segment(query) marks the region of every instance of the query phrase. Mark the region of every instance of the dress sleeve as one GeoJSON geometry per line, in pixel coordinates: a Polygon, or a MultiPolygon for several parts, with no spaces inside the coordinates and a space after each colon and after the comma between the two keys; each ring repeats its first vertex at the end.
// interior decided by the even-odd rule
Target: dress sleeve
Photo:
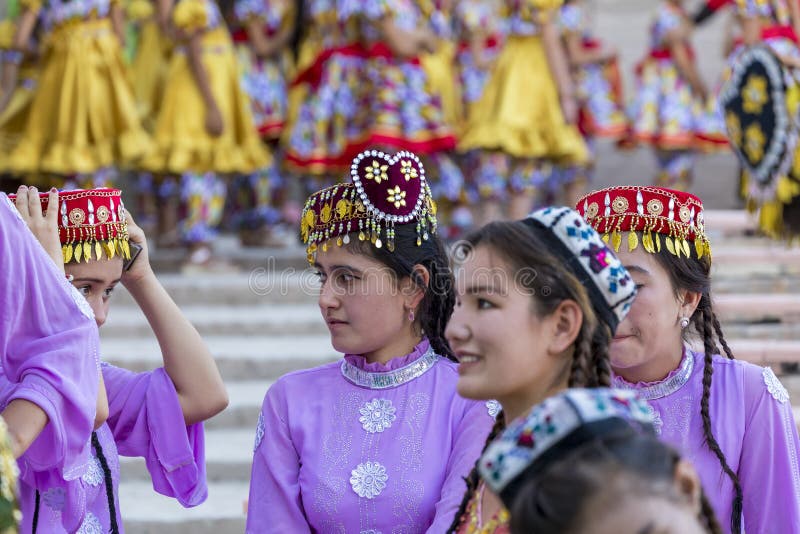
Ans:
{"type": "Polygon", "coordinates": [[[735,8],[738,15],[745,18],[766,17],[770,17],[772,13],[770,2],[765,2],[762,0],[735,0],[735,8]]]}
{"type": "Polygon", "coordinates": [[[567,33],[576,34],[574,33],[582,34],[585,28],[584,13],[583,8],[577,4],[573,3],[562,6],[559,12],[559,24],[562,32],[567,33]]]}
{"type": "Polygon", "coordinates": [[[141,22],[148,19],[154,15],[155,11],[153,3],[148,0],[131,0],[126,7],[126,17],[133,22],[141,22]]]}
{"type": "Polygon", "coordinates": [[[311,532],[303,508],[299,478],[300,459],[291,438],[287,422],[287,403],[285,385],[282,381],[277,381],[267,392],[259,416],[254,445],[254,457],[251,475],[246,532],[255,534],[280,533],[295,533],[299,534],[311,532]]]}
{"type": "Polygon", "coordinates": [[[9,387],[4,387],[1,401],[3,407],[15,399],[25,399],[39,406],[48,415],[48,422],[42,432],[19,460],[22,481],[36,488],[55,477],[68,481],[77,479],[85,471],[89,456],[89,441],[95,417],[99,377],[98,332],[91,309],[85,300],[54,265],[5,194],[0,193],[0,298],[3,304],[0,313],[0,372],[9,387]]]}
{"type": "Polygon", "coordinates": [[[209,11],[204,0],[179,0],[179,1],[173,12],[173,22],[177,28],[189,33],[192,33],[206,29],[210,26],[210,22],[209,11]]]}
{"type": "Polygon", "coordinates": [[[136,373],[103,363],[102,369],[109,401],[109,416],[107,421],[120,454],[126,456],[144,457],[153,482],[154,490],[161,494],[174,498],[187,508],[198,505],[207,499],[203,423],[197,423],[187,427],[175,388],[172,381],[162,367],[149,372],[136,373]]]}
{"type": "Polygon", "coordinates": [[[455,437],[448,461],[445,479],[440,500],[437,503],[434,521],[427,531],[428,534],[438,534],[447,531],[452,522],[467,489],[465,479],[476,463],[484,446],[486,439],[494,423],[494,419],[490,416],[486,402],[464,401],[466,405],[462,418],[455,429],[455,437]]]}
{"type": "Polygon", "coordinates": [[[747,532],[800,532],[800,469],[798,457],[800,453],[800,443],[788,393],[770,368],[760,369],[754,366],[745,373],[744,388],[747,405],[746,425],[738,475],[742,485],[744,499],[743,503],[744,527],[747,532]]]}

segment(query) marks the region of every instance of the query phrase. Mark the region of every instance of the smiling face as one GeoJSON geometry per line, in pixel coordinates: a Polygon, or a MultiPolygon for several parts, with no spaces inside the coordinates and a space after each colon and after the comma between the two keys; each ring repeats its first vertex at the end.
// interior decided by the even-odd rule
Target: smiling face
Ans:
{"type": "Polygon", "coordinates": [[[110,305],[110,298],[121,278],[123,262],[121,258],[117,257],[112,259],[94,260],[81,263],[69,263],[64,266],[66,274],[74,276],[72,284],[86,299],[94,313],[97,326],[101,327],[106,321],[110,305]]]}
{"type": "Polygon", "coordinates": [[[556,357],[549,352],[548,342],[557,328],[557,313],[542,318],[536,313],[535,302],[531,292],[517,284],[513,269],[487,246],[479,245],[462,266],[457,278],[458,298],[456,308],[446,331],[447,338],[459,360],[459,378],[457,389],[461,396],[473,399],[499,399],[505,406],[510,399],[530,397],[533,392],[544,393],[565,373],[571,359],[556,357]]]}
{"type": "Polygon", "coordinates": [[[676,295],[668,272],[659,262],[654,254],[648,253],[641,246],[631,252],[622,246],[617,255],[630,273],[638,290],[627,317],[620,323],[610,348],[610,356],[613,369],[626,378],[632,377],[658,380],[674,368],[676,361],[680,359],[683,343],[680,319],[684,316],[690,317],[695,309],[688,302],[687,295],[676,295]],[[651,376],[647,368],[663,369],[651,376]]]}
{"type": "Polygon", "coordinates": [[[414,334],[412,322],[408,318],[411,284],[408,278],[399,282],[392,270],[376,260],[365,255],[351,252],[346,246],[331,246],[324,252],[321,247],[317,252],[315,264],[320,280],[318,303],[331,335],[331,341],[334,348],[341,353],[364,355],[372,362],[372,355],[384,362],[382,355],[401,356],[408,353],[419,340],[419,336],[414,334]]]}

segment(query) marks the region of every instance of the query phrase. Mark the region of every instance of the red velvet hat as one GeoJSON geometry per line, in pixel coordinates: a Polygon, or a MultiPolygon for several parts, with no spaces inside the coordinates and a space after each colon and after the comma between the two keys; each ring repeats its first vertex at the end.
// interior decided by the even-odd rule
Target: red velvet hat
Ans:
{"type": "Polygon", "coordinates": [[[607,244],[610,240],[615,251],[619,251],[622,239],[621,233],[628,232],[628,247],[631,252],[639,246],[639,237],[636,232],[642,233],[641,244],[647,252],[654,253],[661,250],[662,235],[667,249],[672,255],[690,257],[693,247],[698,259],[711,254],[710,243],[705,235],[703,205],[699,198],[689,193],[659,187],[643,186],[621,186],[607,188],[587,194],[578,201],[576,208],[586,221],[592,225],[607,244]]]}
{"type": "MultiPolygon", "coordinates": [[[[108,260],[118,255],[125,259],[130,259],[129,237],[120,190],[114,189],[94,189],[90,190],[75,190],[59,192],[59,209],[58,225],[64,263],[77,262],[102,259],[104,254],[108,260]]],[[[40,198],[44,213],[49,209],[49,200],[48,193],[40,193],[40,198]]],[[[15,199],[16,195],[9,195],[11,199],[15,199]]]]}
{"type": "Polygon", "coordinates": [[[350,243],[350,234],[358,231],[358,238],[363,241],[368,239],[379,249],[385,244],[389,251],[394,251],[395,225],[416,224],[418,246],[437,230],[436,207],[426,180],[424,168],[416,155],[404,151],[392,156],[376,150],[360,153],[353,161],[351,168],[351,183],[333,185],[314,194],[306,201],[301,220],[301,238],[306,245],[310,263],[319,245],[327,251],[328,241],[335,239],[338,246],[350,243]]]}

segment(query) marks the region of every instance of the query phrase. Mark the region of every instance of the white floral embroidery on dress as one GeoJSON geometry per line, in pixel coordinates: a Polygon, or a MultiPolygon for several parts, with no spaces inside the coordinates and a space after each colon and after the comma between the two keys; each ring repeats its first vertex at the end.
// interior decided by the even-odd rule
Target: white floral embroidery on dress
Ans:
{"type": "Polygon", "coordinates": [[[774,373],[770,367],[765,367],[762,371],[762,376],[765,384],[769,392],[775,400],[782,404],[788,401],[790,397],[788,392],[774,373]]]}
{"type": "Polygon", "coordinates": [[[97,457],[93,455],[90,459],[87,470],[81,477],[84,482],[93,486],[99,486],[104,480],[104,472],[97,457]]]}
{"type": "Polygon", "coordinates": [[[372,499],[378,496],[386,486],[388,478],[385,467],[377,462],[372,462],[368,461],[357,466],[351,473],[350,483],[355,493],[360,497],[368,499],[372,499]]]}
{"type": "Polygon", "coordinates": [[[388,399],[374,399],[367,402],[361,407],[359,411],[361,415],[359,421],[366,432],[371,433],[379,433],[391,427],[392,423],[396,420],[396,409],[388,399]]]}
{"type": "Polygon", "coordinates": [[[663,425],[663,421],[658,411],[651,405],[647,404],[647,406],[653,418],[653,425],[656,435],[661,435],[663,425]]]}
{"type": "Polygon", "coordinates": [[[381,531],[373,529],[368,529],[370,530],[363,530],[358,534],[382,534],[381,531]]]}
{"type": "Polygon", "coordinates": [[[254,451],[256,451],[261,443],[263,439],[265,432],[265,425],[264,421],[263,412],[259,412],[254,445],[254,451]]]}
{"type": "Polygon", "coordinates": [[[496,400],[489,400],[485,403],[489,416],[496,420],[499,413],[502,409],[502,405],[496,400]]]}
{"type": "Polygon", "coordinates": [[[81,525],[76,534],[104,534],[102,525],[99,519],[95,515],[88,511],[81,525]]]}

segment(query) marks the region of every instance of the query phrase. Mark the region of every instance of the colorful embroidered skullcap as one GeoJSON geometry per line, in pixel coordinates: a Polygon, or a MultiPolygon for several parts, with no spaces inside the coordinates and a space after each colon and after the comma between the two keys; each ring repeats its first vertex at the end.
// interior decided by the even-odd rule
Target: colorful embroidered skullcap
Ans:
{"type": "MultiPolygon", "coordinates": [[[[59,234],[65,263],[97,260],[119,256],[130,260],[129,236],[120,189],[102,189],[59,191],[58,222],[59,234]]],[[[44,213],[49,209],[48,193],[39,193],[44,213]]],[[[8,195],[13,201],[17,195],[8,195]]]]}
{"type": "Polygon", "coordinates": [[[602,236],[606,243],[611,242],[615,251],[619,251],[622,241],[622,232],[628,232],[628,251],[635,250],[640,244],[649,253],[661,252],[662,247],[662,236],[666,248],[672,255],[690,257],[692,247],[698,259],[706,255],[711,256],[711,246],[705,234],[703,203],[699,198],[689,193],[659,187],[641,186],[622,186],[603,189],[587,194],[578,201],[577,210],[602,236]],[[641,241],[635,232],[642,233],[641,241]]]}
{"type": "Polygon", "coordinates": [[[525,416],[514,420],[498,438],[490,444],[480,458],[478,467],[481,476],[493,491],[510,507],[517,492],[527,476],[534,475],[547,465],[564,457],[570,452],[598,437],[611,434],[619,430],[632,427],[654,435],[654,410],[632,390],[604,388],[575,388],[546,399],[535,407],[525,416]]]}
{"type": "Polygon", "coordinates": [[[389,251],[394,251],[395,241],[395,229],[397,225],[416,224],[418,246],[437,230],[436,207],[432,197],[423,166],[415,154],[404,151],[392,156],[376,150],[370,150],[360,154],[353,160],[351,168],[351,182],[332,186],[313,194],[306,202],[301,219],[301,237],[307,248],[309,262],[313,262],[313,256],[319,247],[326,251],[330,240],[334,240],[339,245],[350,243],[350,234],[357,233],[359,241],[370,240],[375,247],[381,248],[385,245],[389,251]]]}
{"type": "Polygon", "coordinates": [[[550,251],[558,257],[586,289],[598,318],[608,325],[612,333],[627,314],[636,292],[635,286],[629,273],[592,227],[576,211],[566,207],[549,207],[534,212],[523,221],[529,225],[540,230],[539,234],[546,242],[550,251]]]}

